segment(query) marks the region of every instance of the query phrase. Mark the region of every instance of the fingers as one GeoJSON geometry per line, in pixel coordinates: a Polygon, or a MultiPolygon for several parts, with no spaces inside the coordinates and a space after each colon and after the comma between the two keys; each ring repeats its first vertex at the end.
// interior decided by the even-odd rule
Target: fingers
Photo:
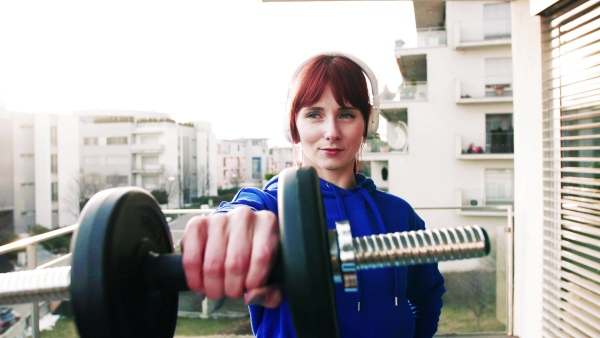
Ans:
{"type": "Polygon", "coordinates": [[[281,303],[280,291],[275,291],[277,287],[268,287],[262,289],[266,283],[277,256],[279,237],[279,229],[277,220],[274,214],[268,211],[253,212],[250,208],[241,207],[227,213],[217,214],[206,217],[194,217],[188,223],[181,243],[183,254],[183,265],[186,275],[186,280],[191,291],[202,293],[212,299],[218,299],[223,297],[238,298],[243,296],[245,291],[260,296],[257,292],[265,295],[264,303],[268,305],[281,303]]]}
{"type": "Polygon", "coordinates": [[[249,269],[253,235],[253,230],[256,220],[255,213],[246,207],[236,212],[231,212],[230,217],[230,228],[229,241],[227,247],[225,266],[224,291],[226,296],[232,298],[238,298],[242,296],[245,290],[245,280],[249,269]]]}
{"type": "Polygon", "coordinates": [[[279,229],[277,219],[273,213],[266,211],[256,212],[257,223],[261,226],[255,226],[252,241],[252,249],[250,267],[245,282],[246,289],[254,289],[259,287],[265,285],[276,260],[279,246],[279,229]]]}

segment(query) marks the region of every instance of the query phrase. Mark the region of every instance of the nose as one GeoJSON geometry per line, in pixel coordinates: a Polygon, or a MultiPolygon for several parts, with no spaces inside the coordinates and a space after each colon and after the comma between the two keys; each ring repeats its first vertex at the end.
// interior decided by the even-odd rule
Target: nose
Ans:
{"type": "Polygon", "coordinates": [[[342,137],[341,136],[340,130],[336,119],[328,118],[325,124],[324,138],[329,141],[334,140],[338,140],[342,137]]]}

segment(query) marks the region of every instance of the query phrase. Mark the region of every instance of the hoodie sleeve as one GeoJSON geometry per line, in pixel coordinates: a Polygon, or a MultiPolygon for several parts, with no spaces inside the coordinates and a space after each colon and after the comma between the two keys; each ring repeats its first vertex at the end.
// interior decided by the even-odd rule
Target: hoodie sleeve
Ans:
{"type": "MultiPolygon", "coordinates": [[[[444,279],[438,269],[437,263],[432,264],[417,265],[408,267],[407,290],[407,297],[410,303],[415,319],[415,337],[419,338],[424,337],[431,337],[436,333],[443,303],[442,296],[445,292],[444,279]]],[[[411,230],[425,229],[424,223],[416,214],[411,230]]]]}
{"type": "Polygon", "coordinates": [[[254,211],[265,210],[269,210],[273,212],[277,215],[277,200],[275,196],[262,190],[255,188],[243,188],[236,194],[231,202],[221,202],[221,203],[215,212],[227,212],[241,206],[245,206],[249,207],[254,211]]]}

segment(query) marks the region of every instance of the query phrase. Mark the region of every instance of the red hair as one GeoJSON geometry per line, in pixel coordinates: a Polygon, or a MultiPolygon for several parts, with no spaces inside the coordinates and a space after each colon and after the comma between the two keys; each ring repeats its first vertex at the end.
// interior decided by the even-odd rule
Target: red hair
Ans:
{"type": "Polygon", "coordinates": [[[291,103],[289,111],[290,131],[294,143],[300,142],[299,136],[296,124],[296,118],[300,110],[317,102],[321,97],[325,89],[329,85],[336,101],[341,107],[348,104],[359,109],[365,123],[365,128],[363,132],[363,137],[367,136],[368,121],[371,110],[371,105],[369,101],[369,93],[366,79],[361,67],[345,56],[336,54],[323,54],[313,58],[302,66],[293,80],[293,91],[289,99],[291,103]]]}

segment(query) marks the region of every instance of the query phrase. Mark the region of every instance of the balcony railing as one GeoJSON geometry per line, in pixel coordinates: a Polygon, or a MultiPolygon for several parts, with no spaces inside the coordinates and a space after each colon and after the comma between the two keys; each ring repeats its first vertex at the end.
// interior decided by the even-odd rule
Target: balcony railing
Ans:
{"type": "Polygon", "coordinates": [[[131,149],[133,153],[160,153],[164,152],[165,148],[165,144],[139,144],[135,143],[137,144],[132,144],[131,149]]]}
{"type": "Polygon", "coordinates": [[[463,21],[455,24],[454,29],[454,34],[455,48],[458,49],[474,48],[498,45],[507,45],[511,43],[511,21],[509,17],[504,19],[486,20],[463,21]]]}
{"type": "Polygon", "coordinates": [[[447,42],[447,35],[445,27],[429,27],[427,28],[421,28],[417,30],[417,36],[416,42],[412,43],[407,43],[403,40],[399,39],[395,41],[395,46],[396,50],[400,49],[423,48],[431,47],[446,46],[447,42]]]}
{"type": "Polygon", "coordinates": [[[507,205],[514,206],[514,196],[512,190],[504,192],[500,191],[487,191],[483,189],[459,189],[457,192],[457,200],[458,204],[468,208],[460,211],[464,214],[468,214],[478,216],[505,216],[507,211],[494,208],[489,209],[483,208],[472,210],[469,207],[494,207],[500,205],[507,205]]]}
{"type": "Polygon", "coordinates": [[[455,99],[457,103],[478,103],[501,102],[512,102],[513,99],[512,76],[508,74],[501,76],[489,76],[473,78],[463,78],[455,80],[455,99]]]}
{"type": "Polygon", "coordinates": [[[141,174],[159,174],[163,173],[165,168],[163,163],[158,165],[144,165],[137,167],[133,167],[132,169],[132,173],[141,174]]]}
{"type": "Polygon", "coordinates": [[[413,82],[401,84],[396,91],[383,91],[380,96],[381,102],[384,103],[398,102],[413,101],[426,101],[428,97],[428,87],[426,81],[411,81],[413,82]]]}
{"type": "MultiPolygon", "coordinates": [[[[463,261],[451,261],[438,263],[447,284],[447,291],[444,297],[444,305],[438,331],[438,336],[465,334],[471,337],[497,337],[512,336],[513,330],[513,225],[512,206],[485,206],[414,208],[428,224],[428,228],[435,228],[434,224],[444,227],[453,226],[441,221],[430,221],[434,219],[444,220],[448,218],[444,213],[467,209],[472,210],[494,209],[503,212],[506,217],[506,222],[499,225],[496,221],[489,224],[479,223],[489,234],[492,250],[490,256],[463,261]]],[[[27,250],[27,262],[26,269],[42,269],[50,267],[69,265],[71,260],[71,254],[66,254],[43,265],[37,265],[36,256],[36,245],[49,239],[73,233],[79,225],[75,224],[60,229],[14,242],[0,247],[0,255],[16,251],[27,250]]],[[[30,313],[22,313],[24,319],[30,317],[31,331],[33,337],[40,337],[39,314],[39,304],[33,303],[30,313]]],[[[164,215],[183,214],[210,214],[215,209],[163,209],[164,215]]],[[[175,246],[177,246],[184,230],[171,230],[175,246]]],[[[201,318],[207,309],[206,298],[203,302],[201,318]]],[[[10,334],[19,335],[18,331],[10,334]]]]}
{"type": "Polygon", "coordinates": [[[463,159],[510,159],[514,158],[514,132],[511,130],[495,130],[484,133],[471,133],[456,135],[456,157],[463,159]]]}

